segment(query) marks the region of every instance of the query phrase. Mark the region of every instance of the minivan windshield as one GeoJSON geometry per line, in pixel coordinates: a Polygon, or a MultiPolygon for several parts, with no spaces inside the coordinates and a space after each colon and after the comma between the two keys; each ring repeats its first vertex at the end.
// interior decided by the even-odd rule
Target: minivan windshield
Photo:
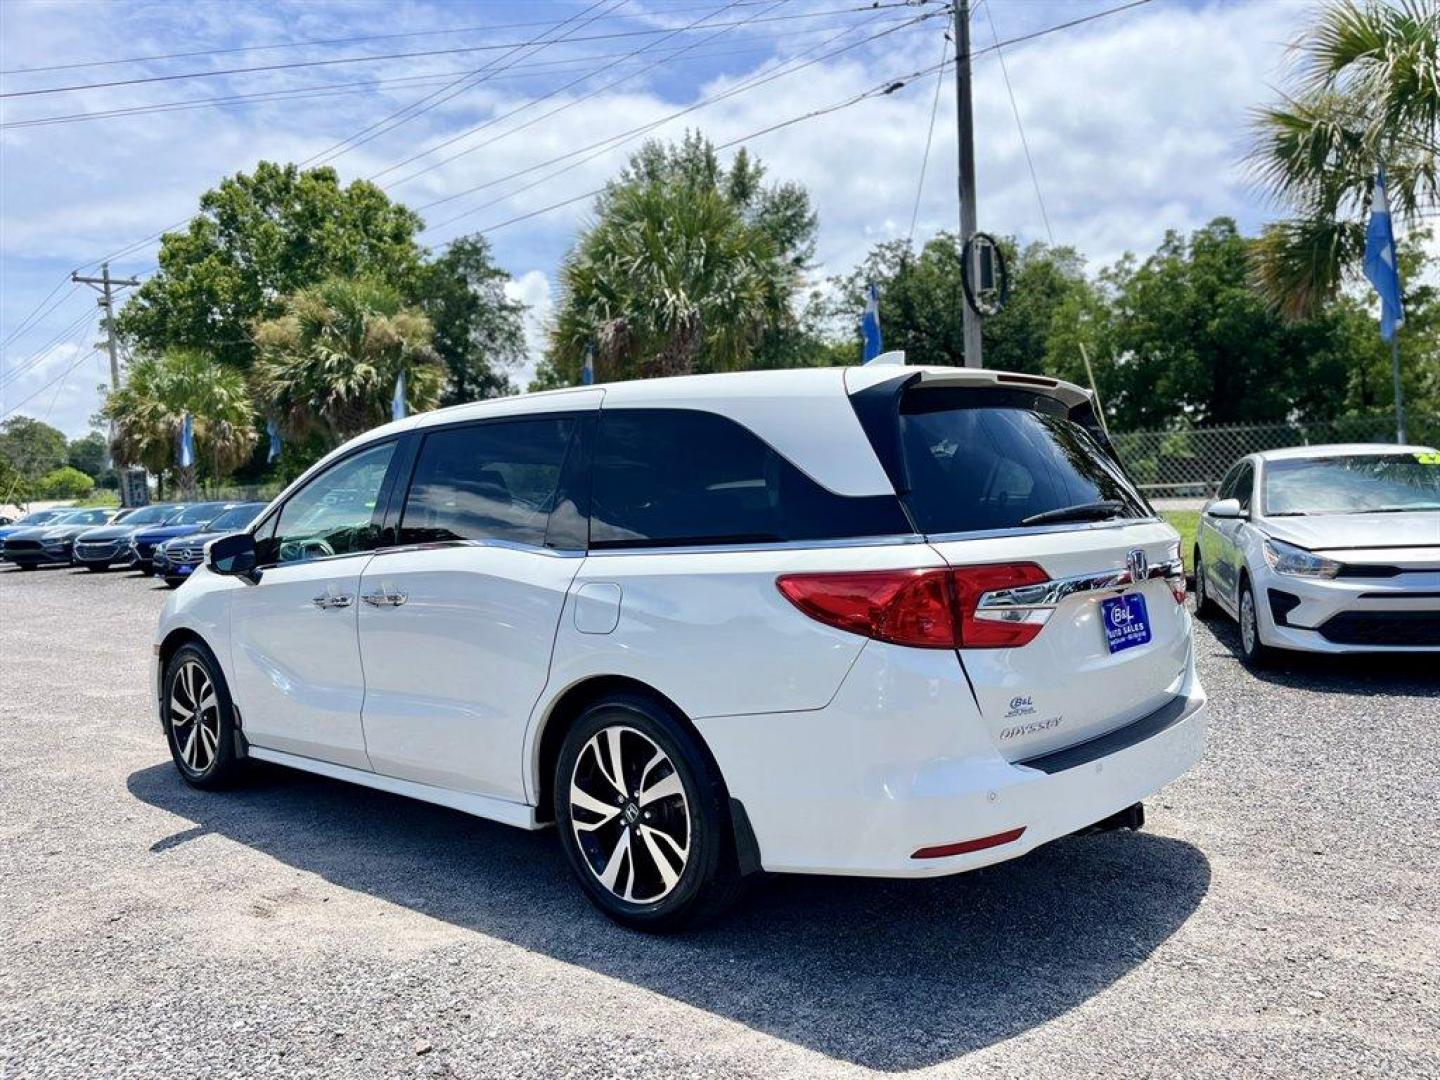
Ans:
{"type": "Polygon", "coordinates": [[[1291,516],[1440,510],[1440,454],[1367,454],[1272,460],[1264,465],[1264,503],[1266,516],[1291,516]]]}
{"type": "Polygon", "coordinates": [[[900,420],[906,506],[918,529],[927,534],[963,532],[1149,516],[1149,510],[1113,460],[1080,425],[1067,418],[1062,404],[1042,396],[969,388],[936,388],[906,393],[901,403],[900,420]]]}

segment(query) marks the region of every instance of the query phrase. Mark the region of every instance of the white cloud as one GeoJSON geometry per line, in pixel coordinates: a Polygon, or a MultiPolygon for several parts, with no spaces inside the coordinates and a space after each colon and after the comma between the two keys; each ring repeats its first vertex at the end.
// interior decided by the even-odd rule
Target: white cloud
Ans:
{"type": "Polygon", "coordinates": [[[554,310],[550,281],[547,274],[539,270],[531,270],[507,283],[505,291],[508,298],[526,305],[527,309],[524,318],[527,357],[520,368],[511,374],[513,382],[523,390],[535,376],[537,366],[543,357],[549,322],[554,310]]]}
{"type": "MultiPolygon", "coordinates": [[[[1264,216],[1240,174],[1248,109],[1267,100],[1305,6],[1257,1],[1205,5],[1158,4],[1009,48],[1007,62],[1057,242],[1076,245],[1096,263],[1154,247],[1168,228],[1191,229],[1221,213],[1254,227],[1264,216]]],[[[423,96],[431,88],[402,86],[332,97],[154,114],[0,132],[0,337],[5,337],[68,270],[185,218],[207,187],[263,158],[301,161],[423,96]]],[[[821,218],[817,276],[845,271],[875,242],[903,236],[908,227],[935,86],[932,75],[891,94],[750,141],[775,178],[807,186],[821,218]]],[[[10,67],[201,48],[209,41],[243,43],[376,32],[370,5],[160,5],[124,20],[84,18],[84,6],[7,2],[0,40],[10,67]]],[[[762,68],[732,60],[676,64],[583,102],[576,97],[616,75],[617,67],[442,151],[466,149],[563,104],[571,107],[393,190],[414,207],[494,180],[653,120],[740,83],[762,68]]],[[[670,139],[695,126],[720,143],[840,100],[937,61],[941,19],[674,120],[655,133],[670,139]]],[[[981,228],[1033,240],[1045,236],[1000,69],[992,54],[975,60],[976,124],[981,228]]],[[[126,87],[95,96],[67,95],[7,101],[4,119],[100,108],[477,67],[493,54],[457,56],[126,87]]],[[[430,245],[598,188],[622,164],[637,140],[585,162],[582,154],[424,212],[433,224],[468,210],[466,218],[423,235],[430,245]]],[[[335,161],[344,179],[368,176],[575,76],[496,83],[458,96],[335,161]]],[[[583,200],[494,233],[497,254],[516,276],[509,293],[527,303],[528,382],[553,304],[551,281],[590,204],[583,200]]],[[[917,232],[922,237],[956,223],[954,101],[948,81],[942,90],[917,232]]],[[[396,9],[386,29],[534,20],[534,8],[518,3],[484,8],[412,3],[396,9]]],[[[1101,9],[1101,0],[995,6],[1001,38],[1101,9]]],[[[95,375],[82,365],[55,407],[72,433],[80,433],[96,406],[95,375]]],[[[2,356],[7,374],[94,300],[79,294],[2,356]]],[[[227,54],[226,67],[334,55],[333,47],[227,54]]],[[[511,38],[521,30],[376,44],[397,51],[511,38]]],[[[26,86],[112,77],[138,69],[94,68],[26,77],[26,86]]],[[[536,60],[634,48],[635,42],[552,47],[536,60]]],[[[38,368],[14,380],[4,399],[17,402],[48,380],[38,368]]],[[[141,73],[193,70],[212,62],[203,57],[150,64],[141,73]]],[[[823,37],[791,38],[772,27],[765,39],[791,51],[816,45],[823,37]]],[[[147,269],[153,249],[122,259],[117,273],[147,269]]],[[[977,52],[992,40],[983,14],[972,32],[977,52]]],[[[427,157],[380,179],[391,183],[436,158],[427,157]]]]}

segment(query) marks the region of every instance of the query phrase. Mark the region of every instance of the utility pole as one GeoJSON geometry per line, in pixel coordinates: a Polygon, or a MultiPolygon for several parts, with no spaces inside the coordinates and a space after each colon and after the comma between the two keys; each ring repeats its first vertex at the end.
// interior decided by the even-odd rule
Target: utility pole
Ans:
{"type": "Polygon", "coordinates": [[[114,318],[113,303],[115,293],[119,288],[139,286],[140,282],[135,278],[119,279],[111,278],[107,262],[102,264],[102,277],[79,276],[78,272],[72,272],[72,282],[90,285],[102,294],[97,303],[105,311],[106,342],[109,356],[112,390],[118,390],[120,381],[119,373],[118,342],[114,328],[114,318]]]}
{"type": "MultiPolygon", "coordinates": [[[[978,231],[977,221],[970,37],[970,0],[955,0],[952,6],[956,55],[956,82],[959,176],[960,241],[962,246],[978,231]]],[[[983,367],[982,352],[981,318],[962,294],[963,340],[964,366],[977,368],[983,367]]]]}
{"type": "MultiPolygon", "coordinates": [[[[109,266],[107,261],[101,267],[102,273],[99,278],[81,275],[77,272],[72,272],[72,282],[90,285],[102,294],[98,302],[105,314],[106,347],[108,351],[112,391],[119,390],[120,380],[118,342],[114,324],[114,297],[119,288],[139,286],[139,281],[135,278],[117,279],[110,277],[109,266]]],[[[111,460],[116,431],[113,419],[109,427],[105,458],[107,465],[115,465],[111,460]]],[[[145,500],[136,501],[130,496],[125,476],[121,476],[122,505],[137,505],[145,500]]],[[[141,487],[145,486],[141,472],[141,487]]]]}

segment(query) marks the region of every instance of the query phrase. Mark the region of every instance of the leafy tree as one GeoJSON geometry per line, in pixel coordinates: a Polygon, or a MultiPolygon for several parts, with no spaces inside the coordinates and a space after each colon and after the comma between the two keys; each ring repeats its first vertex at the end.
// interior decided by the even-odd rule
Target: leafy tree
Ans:
{"type": "Polygon", "coordinates": [[[389,420],[394,390],[399,374],[405,373],[407,401],[410,411],[430,410],[438,404],[447,373],[444,364],[432,345],[433,331],[428,317],[403,305],[396,290],[374,282],[334,279],[287,297],[282,316],[256,325],[254,335],[261,354],[254,374],[267,412],[276,417],[287,439],[303,441],[319,435],[332,446],[389,420]]]}
{"type": "Polygon", "coordinates": [[[412,210],[392,202],[374,185],[361,180],[342,187],[335,170],[325,167],[302,171],[296,166],[261,162],[252,174],[235,174],[201,197],[199,214],[181,231],[166,234],[161,243],[158,272],[137,290],[118,315],[119,330],[142,352],[159,353],[174,346],[202,349],[220,361],[248,367],[254,359],[253,323],[280,315],[284,297],[330,278],[372,276],[405,290],[417,284],[421,271],[421,250],[413,238],[423,222],[412,210]]]}
{"type": "Polygon", "coordinates": [[[449,372],[440,403],[450,405],[512,393],[513,389],[506,369],[518,366],[525,354],[523,305],[506,297],[505,288],[511,276],[493,263],[489,242],[478,234],[453,240],[443,255],[422,267],[415,294],[420,310],[429,318],[434,329],[433,345],[449,372]]]}
{"type": "Polygon", "coordinates": [[[0,424],[0,455],[25,481],[34,481],[63,465],[66,459],[66,439],[62,432],[41,421],[18,414],[0,424]]]}
{"type": "Polygon", "coordinates": [[[98,482],[108,470],[106,465],[107,447],[105,436],[101,433],[92,431],[87,435],[69,442],[66,453],[66,461],[68,465],[84,473],[98,482]]]}
{"type": "Polygon", "coordinates": [[[1289,217],[1267,228],[1255,248],[1255,276],[1270,300],[1291,317],[1316,313],[1360,267],[1376,166],[1385,166],[1392,212],[1403,222],[1415,223],[1440,209],[1440,5],[1436,0],[1331,0],[1295,45],[1294,84],[1279,103],[1256,113],[1250,165],[1261,188],[1286,210],[1289,217]]]}
{"type": "MultiPolygon", "coordinates": [[[[853,344],[851,355],[858,361],[860,353],[858,317],[864,305],[866,284],[873,281],[880,290],[882,328],[887,349],[903,349],[910,364],[963,365],[963,291],[961,281],[961,247],[955,235],[943,232],[927,242],[917,256],[903,240],[878,244],[855,270],[843,278],[832,279],[836,295],[831,307],[832,325],[843,326],[853,344]]],[[[984,321],[982,329],[985,366],[1016,371],[1039,372],[1047,368],[1048,342],[1055,332],[1058,313],[1067,306],[1093,301],[1094,289],[1084,275],[1084,260],[1072,249],[1035,242],[1020,249],[1012,239],[1001,241],[1011,278],[1010,299],[1002,313],[984,321]]]]}
{"type": "Polygon", "coordinates": [[[180,485],[187,494],[194,493],[201,470],[217,484],[247,458],[255,446],[254,407],[244,373],[232,366],[214,361],[197,351],[176,349],[159,356],[145,354],[130,363],[123,384],[109,395],[101,414],[116,425],[115,459],[123,462],[141,464],[157,475],[177,466],[177,452],[185,414],[191,414],[197,463],[178,472],[180,485]]]}
{"type": "Polygon", "coordinates": [[[62,466],[41,478],[37,485],[37,496],[42,499],[65,500],[81,499],[89,496],[96,486],[94,478],[79,470],[69,466],[62,466]]]}
{"type": "Polygon", "coordinates": [[[720,164],[713,145],[698,134],[689,134],[679,146],[649,142],[597,199],[594,222],[567,256],[560,273],[561,297],[544,370],[537,382],[576,383],[587,349],[593,345],[600,379],[736,369],[751,366],[767,334],[793,321],[791,303],[813,249],[816,220],[804,189],[794,184],[765,185],[763,167],[742,150],[727,168],[720,164]]]}

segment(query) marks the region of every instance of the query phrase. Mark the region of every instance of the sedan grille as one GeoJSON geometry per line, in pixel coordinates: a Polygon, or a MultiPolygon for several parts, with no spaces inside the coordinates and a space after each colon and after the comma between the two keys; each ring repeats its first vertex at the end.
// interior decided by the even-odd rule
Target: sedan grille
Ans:
{"type": "Polygon", "coordinates": [[[108,541],[76,542],[75,551],[77,558],[86,559],[96,559],[116,556],[121,541],[115,540],[108,541]]]}
{"type": "Polygon", "coordinates": [[[1440,613],[1421,611],[1394,611],[1390,612],[1345,612],[1332,617],[1319,627],[1319,631],[1326,640],[1339,644],[1393,647],[1440,646],[1440,613]]]}
{"type": "Polygon", "coordinates": [[[26,553],[38,553],[43,551],[43,544],[37,540],[5,540],[4,545],[5,554],[26,553]]]}
{"type": "Polygon", "coordinates": [[[203,559],[204,544],[188,544],[181,546],[173,546],[167,549],[168,561],[173,564],[197,563],[203,559]]]}

